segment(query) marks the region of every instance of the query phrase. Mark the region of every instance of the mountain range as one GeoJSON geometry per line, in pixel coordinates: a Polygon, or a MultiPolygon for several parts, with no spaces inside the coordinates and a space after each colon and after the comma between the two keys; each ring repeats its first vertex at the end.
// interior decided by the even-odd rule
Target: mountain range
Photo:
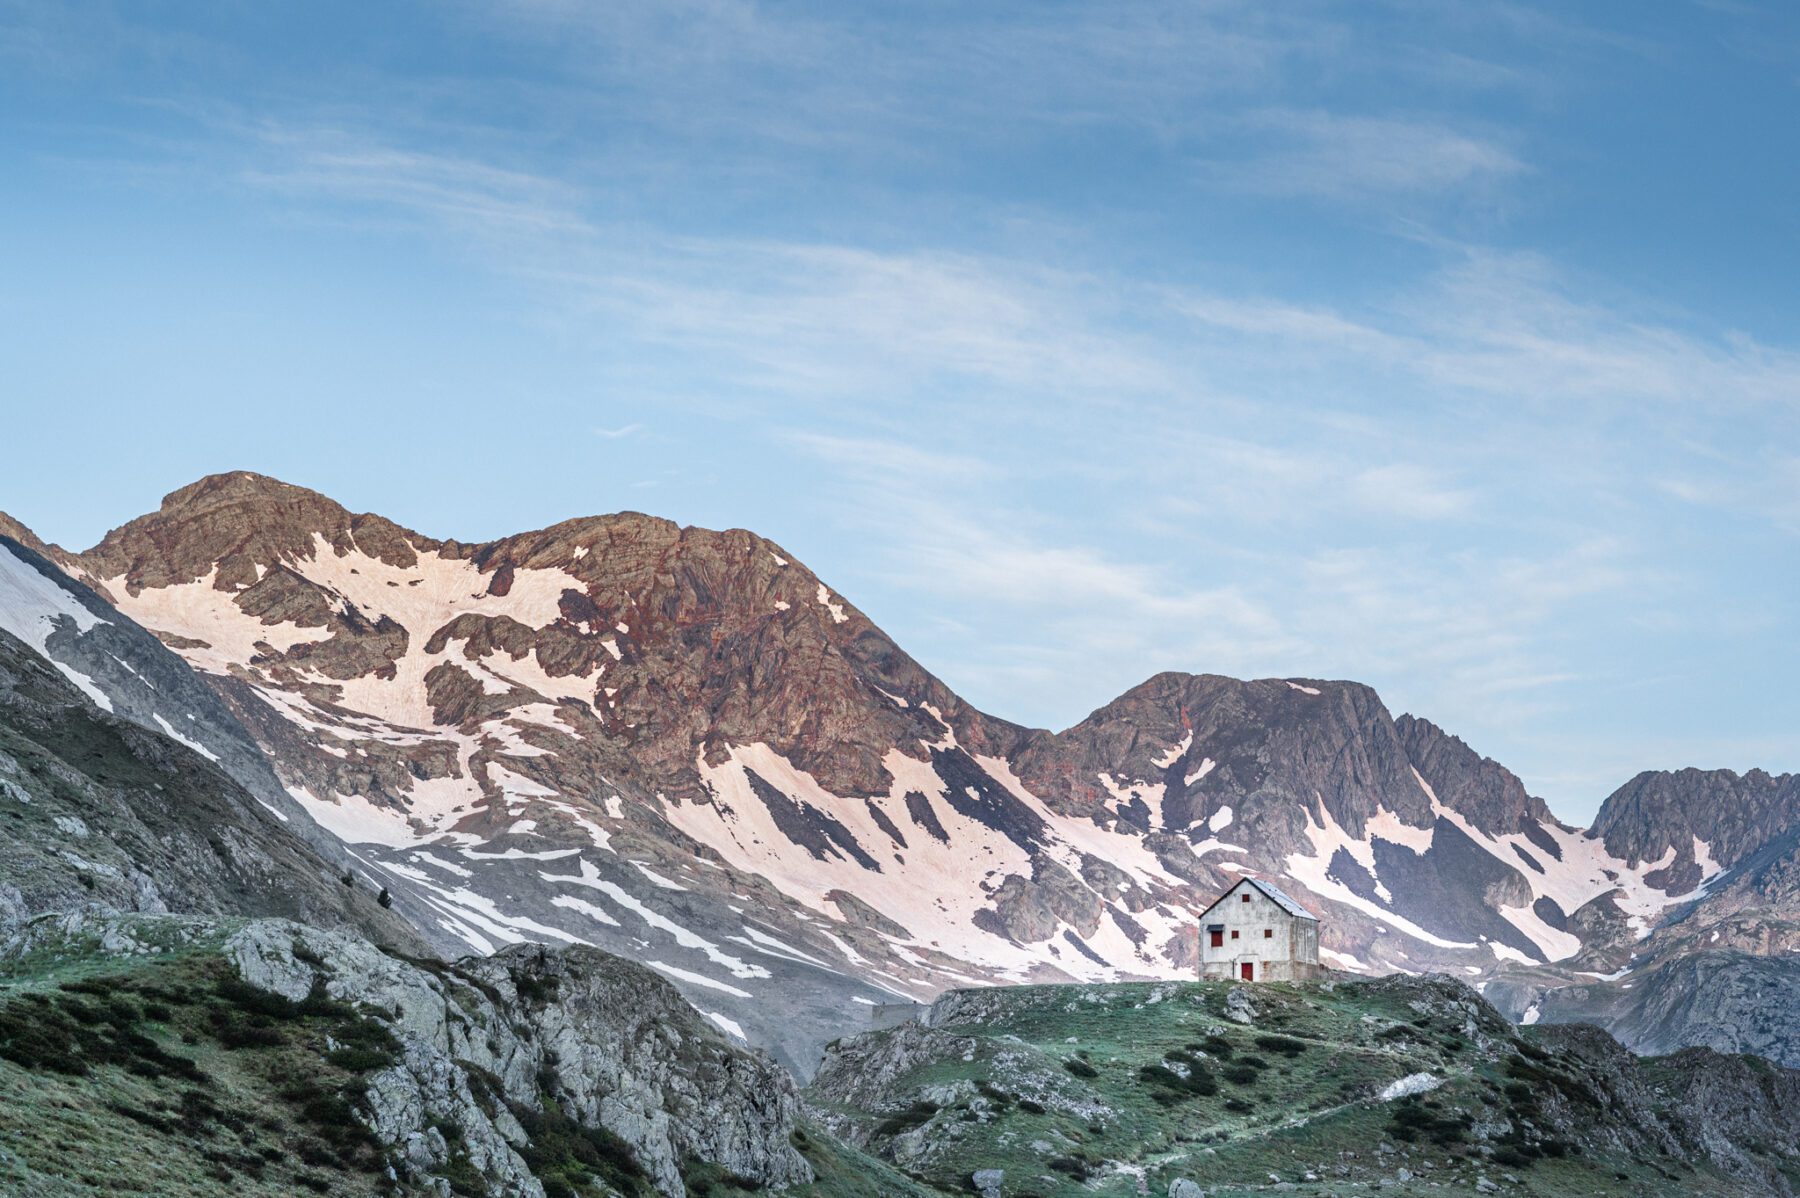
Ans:
{"type": "Polygon", "coordinates": [[[456,957],[531,941],[606,949],[662,973],[721,1030],[810,1075],[827,1041],[889,1020],[956,987],[1001,982],[1093,982],[1194,976],[1195,913],[1242,874],[1270,877],[1320,915],[1324,962],[1350,974],[1445,973],[1466,980],[1519,1022],[1595,1021],[1645,1052],[1697,1044],[1800,1064],[1800,1004],[1795,965],[1800,778],[1722,771],[1639,774],[1608,798],[1589,829],[1566,826],[1511,773],[1421,716],[1391,714],[1372,689],[1354,682],[1158,674],[1061,733],[1020,727],[968,705],[782,546],[749,532],[695,530],[636,513],[584,518],[482,544],[434,539],[274,479],[238,472],[200,479],[82,553],[62,550],[0,515],[0,675],[11,736],[58,737],[109,757],[81,783],[102,792],[137,860],[92,861],[54,818],[33,825],[42,892],[0,889],[17,917],[54,908],[80,889],[123,911],[190,910],[168,900],[190,866],[250,898],[241,914],[290,916],[456,957]],[[272,886],[230,882],[254,867],[272,886]]]}

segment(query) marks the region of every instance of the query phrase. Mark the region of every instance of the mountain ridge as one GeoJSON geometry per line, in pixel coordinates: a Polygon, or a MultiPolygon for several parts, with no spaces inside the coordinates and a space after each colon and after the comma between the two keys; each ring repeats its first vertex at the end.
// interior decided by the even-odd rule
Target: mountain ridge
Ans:
{"type": "Polygon", "coordinates": [[[708,531],[638,514],[584,517],[486,542],[439,541],[277,480],[240,472],[199,479],[83,552],[54,559],[178,651],[256,739],[287,795],[347,845],[445,951],[489,950],[518,939],[575,939],[654,961],[691,995],[726,996],[727,1014],[799,1067],[856,1005],[918,1000],[972,980],[1099,980],[1180,975],[1194,964],[1192,914],[1244,872],[1279,878],[1327,916],[1326,962],[1358,972],[1444,970],[1497,985],[1522,1017],[1549,980],[1563,986],[1641,967],[1770,839],[1792,797],[1776,783],[1757,791],[1745,818],[1678,819],[1697,780],[1731,797],[1733,783],[1642,775],[1609,800],[1604,831],[1566,826],[1507,769],[1423,717],[1391,714],[1373,689],[1351,681],[1157,673],[1061,732],[1021,727],[970,706],[782,546],[746,530],[708,531]],[[811,1005],[794,1026],[773,1026],[764,999],[776,993],[811,1005]]]}

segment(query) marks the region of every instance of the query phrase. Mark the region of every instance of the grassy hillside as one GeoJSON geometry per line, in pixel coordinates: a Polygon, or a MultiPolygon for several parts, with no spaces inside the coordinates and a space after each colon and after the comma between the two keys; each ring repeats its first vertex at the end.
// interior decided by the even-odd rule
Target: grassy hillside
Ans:
{"type": "Polygon", "coordinates": [[[1738,1195],[1780,1193],[1798,1175],[1790,1112],[1775,1112],[1788,1137],[1744,1135],[1729,1166],[1689,1148],[1685,1125],[1666,1108],[1679,1100],[1653,1062],[1643,1069],[1587,1029],[1515,1029],[1459,984],[1412,979],[1235,988],[1229,983],[1051,986],[960,992],[934,1006],[928,1027],[910,1026],[837,1044],[807,1096],[816,1118],[936,1187],[966,1192],[997,1183],[1004,1195],[1183,1194],[1185,1178],[1215,1197],[1279,1189],[1311,1194],[1351,1194],[1378,1183],[1397,1194],[1498,1191],[1537,1195],[1738,1195]]]}
{"type": "Polygon", "coordinates": [[[0,1191],[50,1196],[93,1192],[202,1195],[386,1194],[384,1153],[351,1114],[371,1071],[391,1061],[395,1043],[379,1022],[324,998],[296,1004],[245,986],[223,960],[203,946],[172,946],[169,954],[145,959],[42,954],[9,963],[0,980],[0,1191]]]}
{"type": "MultiPolygon", "coordinates": [[[[39,935],[36,950],[0,952],[0,1194],[48,1198],[131,1193],[171,1198],[231,1198],[429,1194],[429,1186],[407,1184],[402,1149],[383,1144],[370,1129],[370,1094],[389,1082],[402,1051],[392,1013],[348,1004],[316,991],[297,1002],[246,984],[220,948],[242,920],[209,924],[138,918],[130,921],[131,944],[106,944],[86,933],[39,935]]],[[[658,1189],[625,1140],[567,1117],[547,1089],[536,1106],[509,1101],[494,1077],[482,1100],[510,1112],[524,1138],[520,1154],[549,1198],[608,1195],[654,1198],[658,1189]]],[[[786,1191],[800,1198],[924,1198],[923,1186],[816,1128],[800,1127],[792,1140],[818,1176],[814,1183],[786,1191]]],[[[475,1166],[455,1124],[427,1118],[427,1125],[449,1142],[451,1165],[441,1172],[458,1196],[503,1192],[475,1166]]],[[[695,1198],[727,1198],[756,1191],[756,1184],[702,1161],[689,1160],[680,1180],[695,1198]]]]}

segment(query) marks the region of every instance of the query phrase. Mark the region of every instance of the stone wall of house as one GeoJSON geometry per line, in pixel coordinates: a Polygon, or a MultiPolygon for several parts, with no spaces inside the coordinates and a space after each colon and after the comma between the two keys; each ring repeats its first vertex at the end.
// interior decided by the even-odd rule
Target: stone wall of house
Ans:
{"type": "Polygon", "coordinates": [[[1304,980],[1318,975],[1318,922],[1298,919],[1247,881],[1238,884],[1200,918],[1201,977],[1205,979],[1240,980],[1244,963],[1252,964],[1254,982],[1304,980]],[[1214,948],[1210,932],[1215,926],[1222,929],[1222,944],[1214,948]]]}

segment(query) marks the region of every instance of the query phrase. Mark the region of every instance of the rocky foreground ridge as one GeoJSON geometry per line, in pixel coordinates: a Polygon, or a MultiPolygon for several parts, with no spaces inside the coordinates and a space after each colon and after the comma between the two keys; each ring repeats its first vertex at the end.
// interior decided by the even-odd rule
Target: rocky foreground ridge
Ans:
{"type": "Polygon", "coordinates": [[[1638,1058],[1595,1027],[1515,1027],[1471,989],[1449,978],[1393,978],[1256,986],[1215,982],[956,990],[936,1001],[923,1021],[834,1044],[804,1099],[814,1117],[847,1139],[941,1188],[993,1195],[1165,1194],[1177,1198],[1280,1192],[1318,1195],[1468,1193],[1533,1195],[1791,1195],[1800,1177],[1800,1074],[1754,1057],[1691,1049],[1661,1058],[1638,1058]]]}
{"type": "Polygon", "coordinates": [[[735,1048],[656,974],[599,952],[523,946],[453,965],[408,961],[356,937],[284,921],[112,915],[81,911],[29,920],[0,942],[0,1056],[6,1076],[8,1139],[0,1174],[19,1193],[83,1192],[52,1144],[82,1152],[81,1169],[115,1178],[106,1188],[165,1194],[211,1193],[211,1182],[242,1182],[286,1192],[552,1195],[602,1188],[683,1198],[687,1179],[715,1169],[754,1189],[812,1183],[813,1170],[792,1143],[797,1105],[792,1080],[766,1057],[735,1048]]]}
{"type": "Polygon", "coordinates": [[[651,965],[703,1007],[805,1073],[827,1039],[865,1025],[863,1014],[978,981],[1088,981],[1188,975],[1194,963],[1193,913],[1244,872],[1273,877],[1324,917],[1326,962],[1354,973],[1443,970],[1483,987],[1517,1019],[1599,1018],[1635,1046],[1706,1042],[1800,1059],[1781,959],[1797,904],[1792,884],[1800,783],[1756,773],[1647,775],[1622,788],[1586,831],[1564,825],[1510,773],[1423,718],[1391,714],[1367,686],[1322,680],[1158,675],[1061,734],[1022,728],[972,709],[781,546],[748,532],[695,530],[634,513],[588,518],[482,544],[434,539],[272,479],[238,472],[200,480],[80,554],[45,545],[7,521],[20,554],[40,553],[103,608],[27,621],[42,652],[127,718],[168,721],[308,836],[322,830],[439,951],[453,956],[528,941],[599,946],[651,965]],[[134,683],[99,637],[145,628],[188,665],[215,709],[192,727],[164,700],[120,701],[134,683]],[[1709,995],[1734,1012],[1710,1040],[1698,986],[1721,975],[1738,981],[1709,995]],[[1701,951],[1724,955],[1730,968],[1700,974],[1681,965],[1701,951]]]}

